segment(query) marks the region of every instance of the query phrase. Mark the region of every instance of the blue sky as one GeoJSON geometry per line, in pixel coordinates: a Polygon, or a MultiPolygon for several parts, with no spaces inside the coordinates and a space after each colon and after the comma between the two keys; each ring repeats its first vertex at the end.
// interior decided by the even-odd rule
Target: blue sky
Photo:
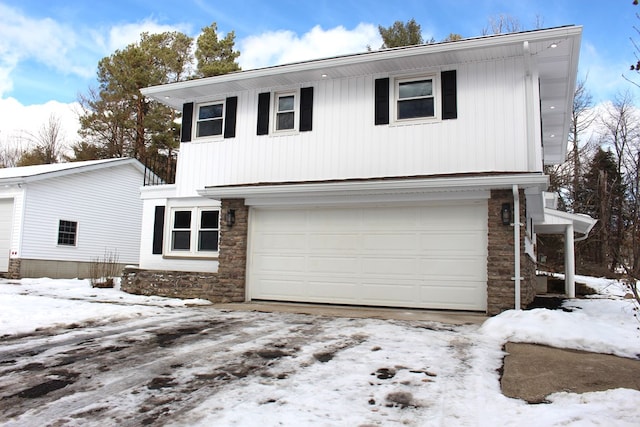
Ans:
{"type": "Polygon", "coordinates": [[[434,38],[439,41],[452,32],[468,37],[479,36],[491,18],[504,13],[516,18],[529,30],[540,19],[544,28],[575,23],[584,26],[580,66],[580,78],[587,76],[587,86],[597,103],[609,100],[622,91],[637,89],[622,78],[622,74],[634,77],[627,69],[636,56],[630,37],[640,40],[634,29],[640,22],[636,15],[640,6],[632,6],[632,0],[456,0],[404,0],[400,2],[355,0],[236,0],[189,0],[175,1],[153,0],[0,0],[0,139],[19,120],[9,119],[10,113],[29,109],[37,117],[36,111],[45,110],[44,105],[73,105],[79,95],[96,86],[95,76],[98,60],[137,40],[141,31],[156,32],[178,30],[196,38],[201,28],[216,22],[220,32],[236,31],[236,47],[242,52],[239,61],[243,69],[362,51],[368,46],[380,47],[377,25],[389,26],[396,20],[406,21],[413,18],[421,25],[425,39],[434,38]]]}

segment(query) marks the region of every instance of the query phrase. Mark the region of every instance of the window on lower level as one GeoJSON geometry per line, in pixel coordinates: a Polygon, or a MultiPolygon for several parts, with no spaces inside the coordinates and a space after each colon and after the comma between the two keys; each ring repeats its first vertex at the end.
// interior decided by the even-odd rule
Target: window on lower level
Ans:
{"type": "Polygon", "coordinates": [[[198,110],[196,128],[196,137],[217,136],[223,134],[224,108],[224,102],[218,102],[199,106],[198,105],[198,110]]]}
{"type": "Polygon", "coordinates": [[[434,78],[422,78],[418,79],[405,79],[396,81],[396,101],[397,105],[396,112],[396,116],[397,120],[401,120],[425,118],[435,117],[435,103],[434,82],[434,78]]]}
{"type": "Polygon", "coordinates": [[[76,246],[77,232],[77,222],[73,221],[64,220],[60,220],[58,230],[58,236],[57,245],[76,246]]]}
{"type": "Polygon", "coordinates": [[[169,253],[177,255],[204,255],[213,253],[218,251],[219,233],[219,211],[216,209],[192,208],[176,208],[172,210],[171,220],[169,253]]]}

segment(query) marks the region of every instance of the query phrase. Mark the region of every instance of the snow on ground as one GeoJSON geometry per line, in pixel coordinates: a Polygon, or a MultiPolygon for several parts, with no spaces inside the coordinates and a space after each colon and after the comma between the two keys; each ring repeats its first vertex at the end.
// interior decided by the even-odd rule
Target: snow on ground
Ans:
{"type": "MultiPolygon", "coordinates": [[[[502,365],[504,344],[508,341],[537,343],[635,358],[640,357],[640,323],[634,315],[634,303],[624,299],[617,283],[609,280],[578,277],[602,293],[597,298],[569,300],[564,306],[572,311],[538,309],[523,311],[511,310],[486,320],[482,325],[453,326],[432,322],[338,318],[331,319],[292,314],[240,312],[227,312],[210,307],[215,316],[227,316],[228,322],[246,319],[253,338],[246,342],[234,336],[234,352],[245,355],[269,343],[301,340],[296,357],[283,357],[271,368],[278,371],[234,381],[169,421],[170,426],[243,426],[304,425],[333,426],[396,425],[425,426],[553,426],[636,426],[640,392],[626,389],[581,394],[556,392],[547,399],[552,403],[535,405],[501,395],[498,371],[502,365]],[[297,324],[299,338],[292,337],[292,324],[297,324]],[[302,339],[314,336],[311,342],[302,339]]],[[[209,303],[201,300],[186,300],[129,295],[117,289],[93,289],[86,280],[25,279],[16,281],[0,280],[0,339],[54,326],[107,324],[111,321],[165,316],[169,324],[172,315],[184,317],[190,306],[199,305],[196,316],[207,316],[202,310],[209,303]]],[[[203,373],[208,361],[198,359],[173,373],[175,381],[180,382],[203,373]]],[[[139,408],[130,393],[130,401],[113,399],[122,414],[139,412],[139,408]]],[[[175,352],[204,351],[207,341],[206,337],[186,348],[181,347],[175,352]]],[[[0,425],[23,425],[16,423],[0,420],[0,425]]]]}
{"type": "Polygon", "coordinates": [[[108,289],[91,288],[89,280],[74,280],[41,278],[13,281],[0,279],[0,336],[32,332],[41,328],[61,327],[72,324],[103,323],[161,313],[164,306],[183,307],[190,305],[209,305],[207,300],[184,300],[132,295],[119,291],[119,282],[116,278],[116,288],[108,289]]]}

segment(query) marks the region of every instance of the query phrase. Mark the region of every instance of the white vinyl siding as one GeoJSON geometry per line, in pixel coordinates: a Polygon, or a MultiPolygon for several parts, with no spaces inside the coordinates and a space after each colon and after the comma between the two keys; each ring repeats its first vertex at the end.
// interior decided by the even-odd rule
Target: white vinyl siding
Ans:
{"type": "Polygon", "coordinates": [[[26,184],[20,258],[69,261],[90,261],[97,257],[102,257],[106,251],[117,252],[120,263],[138,264],[142,207],[139,190],[143,182],[142,172],[130,165],[116,167],[105,168],[40,180],[26,184]],[[65,245],[58,245],[59,219],[78,222],[78,233],[75,246],[65,245]]]}
{"type": "MultiPolygon", "coordinates": [[[[422,120],[379,126],[374,126],[374,81],[378,76],[320,80],[314,84],[313,132],[275,134],[266,136],[256,136],[258,94],[265,89],[238,93],[237,131],[235,140],[217,140],[208,144],[181,144],[177,180],[177,197],[196,196],[196,190],[209,186],[242,184],[258,182],[287,182],[398,176],[402,177],[477,172],[527,172],[529,167],[525,120],[526,116],[522,57],[503,60],[461,64],[455,67],[457,71],[458,116],[456,120],[422,120]],[[216,167],[210,167],[214,160],[216,167]]],[[[416,70],[417,75],[436,75],[438,70],[426,69],[423,74],[416,70]]],[[[536,144],[536,156],[542,149],[536,144]]]]}
{"type": "Polygon", "coordinates": [[[353,207],[344,208],[284,209],[253,208],[250,217],[248,288],[250,299],[366,305],[469,310],[485,311],[486,306],[487,224],[487,201],[466,201],[462,202],[434,203],[420,206],[353,207]]]}
{"type": "Polygon", "coordinates": [[[7,272],[11,247],[12,224],[13,214],[13,207],[14,205],[12,197],[11,199],[0,199],[0,272],[7,272]]]}

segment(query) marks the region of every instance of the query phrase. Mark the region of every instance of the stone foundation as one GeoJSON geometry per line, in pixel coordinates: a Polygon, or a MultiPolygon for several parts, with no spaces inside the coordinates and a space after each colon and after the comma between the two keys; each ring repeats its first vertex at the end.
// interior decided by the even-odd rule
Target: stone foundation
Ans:
{"type": "Polygon", "coordinates": [[[245,301],[245,284],[248,224],[248,207],[244,205],[244,199],[226,199],[221,201],[221,228],[219,250],[219,269],[217,273],[205,273],[174,271],[146,270],[135,268],[124,268],[121,283],[121,289],[128,293],[144,295],[155,295],[178,298],[201,298],[209,300],[215,303],[240,302],[245,301]],[[226,223],[226,213],[232,208],[235,212],[235,223],[230,228],[226,223]]]}
{"type": "Polygon", "coordinates": [[[8,271],[6,277],[10,279],[20,279],[21,277],[21,259],[9,259],[8,267],[8,271]]]}
{"type": "MultiPolygon", "coordinates": [[[[491,190],[491,197],[488,202],[488,232],[487,295],[487,314],[494,315],[506,310],[513,309],[515,305],[515,283],[512,279],[514,275],[514,231],[512,226],[506,226],[501,223],[501,214],[502,203],[509,203],[513,208],[513,194],[511,190],[491,190]]],[[[520,271],[522,279],[520,284],[521,288],[520,297],[523,308],[532,301],[535,296],[535,263],[525,252],[525,227],[523,226],[520,233],[520,271]]],[[[519,222],[523,224],[526,222],[525,213],[525,200],[524,191],[520,190],[520,212],[512,214],[515,217],[519,216],[519,222]]]]}

